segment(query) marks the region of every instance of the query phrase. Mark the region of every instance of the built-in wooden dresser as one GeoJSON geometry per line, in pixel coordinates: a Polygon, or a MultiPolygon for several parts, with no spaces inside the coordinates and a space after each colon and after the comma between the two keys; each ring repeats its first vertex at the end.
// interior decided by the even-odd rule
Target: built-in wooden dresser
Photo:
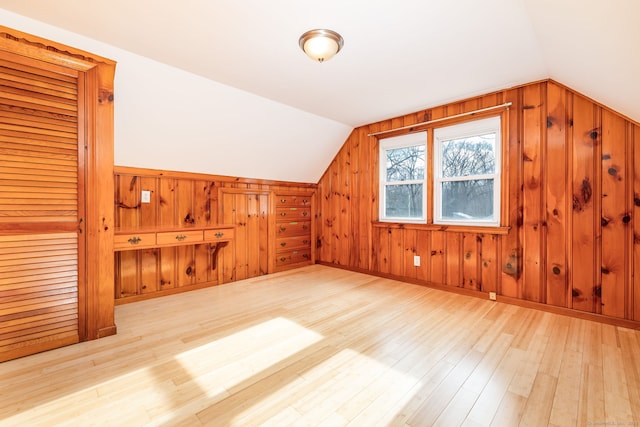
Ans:
{"type": "Polygon", "coordinates": [[[315,253],[313,219],[314,215],[313,206],[314,193],[274,193],[275,217],[275,229],[274,250],[275,256],[274,271],[281,271],[306,265],[315,262],[315,253]]]}
{"type": "MultiPolygon", "coordinates": [[[[128,280],[134,283],[124,288],[122,277],[117,277],[115,295],[117,303],[127,302],[209,286],[222,283],[222,272],[218,265],[218,257],[221,250],[234,240],[235,230],[234,225],[216,225],[215,226],[184,228],[152,228],[116,229],[114,239],[114,249],[117,253],[127,251],[138,251],[137,256],[144,256],[146,251],[181,246],[194,245],[205,245],[210,258],[206,260],[206,267],[215,272],[211,280],[181,287],[164,288],[155,284],[152,286],[140,277],[136,276],[128,280]]],[[[151,258],[157,260],[152,263],[152,279],[146,279],[151,282],[158,282],[161,266],[157,265],[158,255],[156,251],[151,258]]],[[[126,269],[126,257],[116,256],[116,276],[122,276],[126,269]]],[[[143,274],[137,271],[137,275],[143,274]]]]}

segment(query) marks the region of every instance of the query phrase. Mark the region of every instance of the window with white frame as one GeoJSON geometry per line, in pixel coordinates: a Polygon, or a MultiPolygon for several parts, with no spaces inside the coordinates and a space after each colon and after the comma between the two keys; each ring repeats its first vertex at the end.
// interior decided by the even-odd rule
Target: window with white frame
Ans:
{"type": "Polygon", "coordinates": [[[501,142],[500,117],[493,117],[440,128],[434,129],[434,223],[446,224],[500,226],[500,164],[501,142]]]}
{"type": "Polygon", "coordinates": [[[426,198],[426,132],[420,132],[380,140],[380,221],[426,222],[426,198]]]}

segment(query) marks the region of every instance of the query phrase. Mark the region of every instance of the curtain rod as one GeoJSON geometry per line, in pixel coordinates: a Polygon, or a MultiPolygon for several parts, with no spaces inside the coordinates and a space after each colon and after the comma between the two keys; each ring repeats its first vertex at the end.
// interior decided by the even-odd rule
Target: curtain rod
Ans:
{"type": "Polygon", "coordinates": [[[448,120],[468,116],[499,109],[504,108],[508,109],[512,104],[511,102],[507,102],[502,104],[472,111],[455,115],[432,120],[418,123],[397,128],[368,134],[368,136],[376,136],[389,133],[407,129],[415,128],[416,127],[448,120]]]}

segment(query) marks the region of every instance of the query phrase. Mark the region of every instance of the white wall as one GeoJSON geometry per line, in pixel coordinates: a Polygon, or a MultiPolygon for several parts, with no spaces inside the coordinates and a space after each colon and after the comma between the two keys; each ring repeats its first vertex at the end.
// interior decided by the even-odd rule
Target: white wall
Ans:
{"type": "Polygon", "coordinates": [[[117,61],[115,87],[115,164],[119,165],[244,177],[316,183],[352,130],[346,125],[310,114],[192,74],[91,39],[0,9],[0,21],[3,25],[97,54],[117,61]]]}

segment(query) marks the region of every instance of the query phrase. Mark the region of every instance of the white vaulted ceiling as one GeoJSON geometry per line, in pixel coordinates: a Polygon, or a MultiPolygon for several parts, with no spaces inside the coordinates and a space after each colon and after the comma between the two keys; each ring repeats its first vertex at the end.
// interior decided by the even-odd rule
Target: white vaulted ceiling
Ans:
{"type": "MultiPolygon", "coordinates": [[[[545,78],[554,79],[640,122],[640,1],[636,0],[399,0],[302,1],[298,0],[183,0],[175,2],[152,0],[0,0],[0,8],[182,70],[234,93],[218,100],[225,105],[201,104],[200,109],[214,108],[218,114],[228,114],[224,121],[234,123],[229,154],[232,162],[236,161],[238,172],[223,170],[221,174],[316,182],[353,127],[479,94],[545,78]],[[322,64],[311,62],[296,44],[301,33],[314,28],[328,28],[339,32],[345,39],[344,49],[334,58],[322,64]],[[249,153],[259,153],[260,159],[243,169],[237,162],[249,153]],[[255,118],[263,129],[259,134],[252,126],[255,118]]],[[[138,159],[132,140],[119,148],[135,166],[154,167],[138,159]]],[[[176,162],[172,168],[219,174],[200,165],[176,162]]],[[[121,125],[135,127],[130,116],[120,119],[121,125]]],[[[203,142],[195,142],[198,151],[207,147],[203,142]]],[[[223,126],[209,137],[227,132],[223,126]]]]}

